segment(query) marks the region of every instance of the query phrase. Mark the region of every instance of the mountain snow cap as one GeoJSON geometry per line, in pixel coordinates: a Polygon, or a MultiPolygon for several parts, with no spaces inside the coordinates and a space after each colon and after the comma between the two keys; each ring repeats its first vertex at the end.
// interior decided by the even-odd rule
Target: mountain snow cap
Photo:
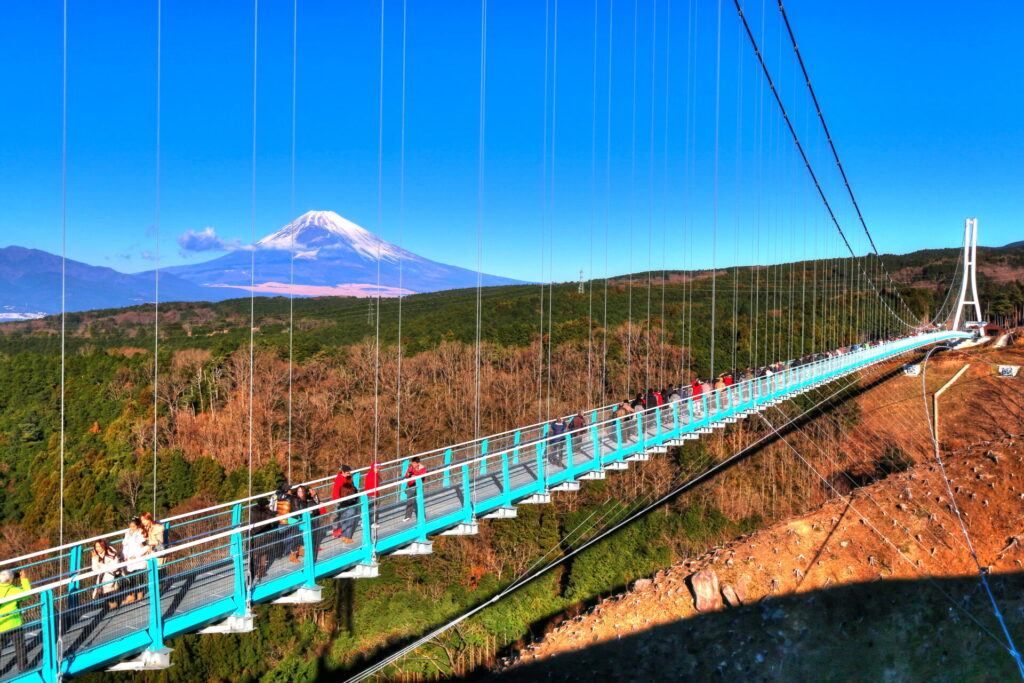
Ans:
{"type": "Polygon", "coordinates": [[[366,259],[394,261],[406,255],[401,249],[332,211],[309,211],[274,233],[256,242],[256,249],[294,251],[297,258],[315,258],[321,249],[334,249],[347,247],[366,259]]]}

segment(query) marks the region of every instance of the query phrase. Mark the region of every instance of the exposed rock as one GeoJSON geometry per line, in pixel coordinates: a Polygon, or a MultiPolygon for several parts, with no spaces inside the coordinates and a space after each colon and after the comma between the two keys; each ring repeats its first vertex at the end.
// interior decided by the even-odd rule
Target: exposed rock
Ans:
{"type": "Polygon", "coordinates": [[[714,571],[709,569],[703,569],[688,577],[688,582],[694,597],[695,608],[700,612],[707,612],[717,610],[722,608],[718,577],[714,571]]]}
{"type": "Polygon", "coordinates": [[[751,593],[751,579],[749,575],[743,574],[738,579],[735,586],[735,591],[739,599],[744,602],[748,601],[748,597],[751,593]]]}
{"type": "Polygon", "coordinates": [[[728,584],[724,584],[722,587],[722,596],[727,606],[732,607],[737,607],[742,605],[742,601],[737,594],[734,588],[728,584]]]}
{"type": "Polygon", "coordinates": [[[653,582],[649,579],[637,579],[632,585],[632,590],[636,592],[645,590],[653,585],[653,582]]]}

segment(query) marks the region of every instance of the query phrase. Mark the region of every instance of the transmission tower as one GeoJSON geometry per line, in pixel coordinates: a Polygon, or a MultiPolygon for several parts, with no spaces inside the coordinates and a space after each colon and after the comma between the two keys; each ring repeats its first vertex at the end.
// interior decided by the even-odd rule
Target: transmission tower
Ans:
{"type": "Polygon", "coordinates": [[[582,269],[579,271],[578,292],[579,294],[583,294],[585,292],[584,283],[584,272],[582,269]]]}

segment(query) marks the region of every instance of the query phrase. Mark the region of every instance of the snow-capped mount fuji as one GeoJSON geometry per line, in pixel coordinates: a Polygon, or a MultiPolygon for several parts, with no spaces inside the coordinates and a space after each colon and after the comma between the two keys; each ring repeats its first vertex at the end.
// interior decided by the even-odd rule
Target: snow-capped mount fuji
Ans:
{"type": "Polygon", "coordinates": [[[399,259],[418,259],[418,257],[380,238],[363,228],[332,211],[309,211],[276,232],[256,242],[256,248],[286,251],[295,251],[295,258],[314,259],[323,249],[328,251],[348,248],[365,258],[374,259],[379,257],[383,260],[393,262],[399,259]]]}
{"type": "MultiPolygon", "coordinates": [[[[389,296],[477,286],[477,275],[475,271],[432,261],[403,249],[379,237],[332,211],[309,211],[277,231],[259,240],[250,248],[236,251],[203,263],[171,267],[162,270],[202,287],[231,288],[270,294],[294,294],[308,296],[376,296],[379,287],[381,295],[389,296]],[[251,260],[255,260],[255,269],[251,270],[251,260]]],[[[484,286],[520,284],[517,280],[484,274],[481,279],[484,286]]]]}

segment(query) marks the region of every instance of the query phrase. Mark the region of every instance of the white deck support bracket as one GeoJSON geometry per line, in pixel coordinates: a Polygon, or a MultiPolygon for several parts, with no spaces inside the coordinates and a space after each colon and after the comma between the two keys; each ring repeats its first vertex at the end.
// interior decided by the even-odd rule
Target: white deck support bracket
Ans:
{"type": "Polygon", "coordinates": [[[513,519],[517,518],[517,509],[514,507],[500,507],[481,516],[485,519],[513,519]]]}
{"type": "MultiPolygon", "coordinates": [[[[956,331],[961,330],[961,322],[966,328],[968,321],[963,315],[964,308],[972,307],[975,315],[973,322],[978,323],[983,322],[976,281],[977,243],[977,218],[969,218],[965,221],[964,236],[964,253],[963,257],[964,269],[960,287],[960,291],[952,324],[951,330],[956,331]],[[968,298],[968,285],[970,285],[970,295],[968,298]]],[[[984,325],[981,325],[980,334],[984,337],[984,325]]]]}
{"type": "Polygon", "coordinates": [[[544,492],[534,493],[518,501],[518,504],[530,504],[532,505],[547,504],[551,503],[551,493],[546,491],[544,492]]]}
{"type": "Polygon", "coordinates": [[[379,564],[376,562],[359,563],[333,576],[334,579],[353,579],[376,578],[379,576],[379,564]]]}
{"type": "Polygon", "coordinates": [[[579,476],[579,480],[604,480],[606,477],[606,472],[603,470],[595,470],[593,471],[586,472],[579,476]]]}
{"type": "Polygon", "coordinates": [[[432,554],[432,542],[428,541],[417,541],[396,550],[390,554],[397,555],[425,555],[432,554]]]}
{"type": "Polygon", "coordinates": [[[109,671],[156,671],[169,668],[172,664],[170,655],[173,649],[168,647],[164,647],[156,650],[144,650],[135,657],[131,659],[122,661],[115,664],[107,669],[109,671]]]}
{"type": "Polygon", "coordinates": [[[252,632],[255,628],[254,623],[255,614],[248,610],[244,615],[231,615],[222,621],[206,626],[198,632],[201,634],[240,634],[252,632]]]}
{"type": "Polygon", "coordinates": [[[567,492],[575,492],[580,490],[581,485],[579,481],[572,480],[563,482],[551,487],[550,491],[567,492]]]}
{"type": "Polygon", "coordinates": [[[440,533],[439,535],[446,536],[466,536],[477,535],[479,532],[479,526],[477,522],[463,522],[440,533]]]}
{"type": "Polygon", "coordinates": [[[314,604],[322,601],[322,587],[316,585],[314,586],[303,586],[290,593],[283,595],[272,601],[275,604],[314,604]]]}

